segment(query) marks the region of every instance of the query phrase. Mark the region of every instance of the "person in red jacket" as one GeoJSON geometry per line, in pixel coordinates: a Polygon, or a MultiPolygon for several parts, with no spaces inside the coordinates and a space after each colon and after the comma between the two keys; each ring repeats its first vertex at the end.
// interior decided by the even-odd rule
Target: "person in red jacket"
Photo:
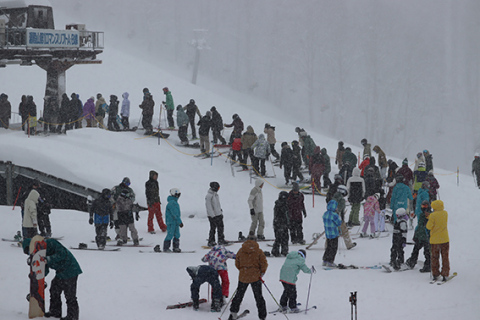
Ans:
{"type": "Polygon", "coordinates": [[[242,138],[238,137],[234,139],[232,145],[232,157],[231,157],[233,161],[237,161],[237,156],[238,158],[238,162],[242,163],[242,154],[241,149],[242,151],[242,144],[241,139],[242,138]]]}

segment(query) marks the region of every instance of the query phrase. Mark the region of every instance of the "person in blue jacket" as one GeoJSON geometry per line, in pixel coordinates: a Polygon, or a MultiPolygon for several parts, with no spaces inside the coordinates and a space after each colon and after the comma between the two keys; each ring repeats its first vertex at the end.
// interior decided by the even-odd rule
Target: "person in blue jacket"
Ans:
{"type": "Polygon", "coordinates": [[[430,184],[428,181],[424,181],[421,187],[418,191],[417,195],[415,211],[415,214],[418,218],[422,211],[422,205],[423,201],[427,200],[429,204],[430,202],[430,197],[429,192],[430,184]]]}
{"type": "Polygon", "coordinates": [[[326,243],[326,248],[323,257],[323,266],[332,267],[336,267],[334,262],[338,247],[339,227],[341,226],[342,222],[339,216],[336,211],[338,204],[335,200],[330,200],[327,206],[327,210],[323,216],[323,220],[325,229],[326,243]]]}
{"type": "Polygon", "coordinates": [[[308,274],[312,273],[312,270],[306,266],[305,260],[306,258],[306,251],[302,249],[298,251],[293,251],[288,254],[284,263],[280,271],[280,283],[281,281],[284,288],[283,294],[280,299],[281,312],[285,313],[288,311],[287,306],[287,302],[291,313],[297,313],[300,311],[297,306],[297,292],[296,287],[297,277],[300,271],[300,270],[308,274]]]}
{"type": "Polygon", "coordinates": [[[400,174],[395,178],[397,182],[393,190],[391,200],[391,206],[393,219],[393,223],[396,223],[397,219],[396,212],[399,208],[403,208],[408,212],[408,200],[413,201],[412,193],[409,187],[403,183],[404,179],[400,174]]]}
{"type": "Polygon", "coordinates": [[[164,241],[163,248],[164,252],[171,252],[170,247],[173,238],[173,252],[181,252],[181,249],[179,248],[180,240],[180,228],[183,228],[183,223],[181,219],[181,214],[179,205],[178,200],[181,194],[180,190],[177,188],[172,188],[170,191],[170,195],[167,199],[168,203],[166,207],[165,215],[167,228],[167,235],[164,241]]]}
{"type": "MultiPolygon", "coordinates": [[[[44,240],[47,244],[46,257],[45,275],[48,275],[50,269],[56,270],[55,276],[52,280],[50,286],[50,304],[49,311],[44,314],[44,318],[54,317],[63,320],[79,320],[79,308],[77,298],[77,280],[82,271],[77,261],[71,252],[59,242],[53,238],[49,238],[44,240]],[[64,293],[67,307],[67,316],[62,318],[62,303],[61,296],[62,292],[64,293]]],[[[25,238],[22,244],[25,255],[29,254],[30,238],[25,238]]]]}

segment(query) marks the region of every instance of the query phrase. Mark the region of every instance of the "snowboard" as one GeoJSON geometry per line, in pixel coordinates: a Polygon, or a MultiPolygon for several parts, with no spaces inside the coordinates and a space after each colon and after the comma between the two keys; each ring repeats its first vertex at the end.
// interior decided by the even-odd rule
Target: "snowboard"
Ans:
{"type": "MultiPolygon", "coordinates": [[[[168,310],[169,309],[180,309],[193,306],[193,301],[189,301],[191,302],[182,303],[178,303],[173,305],[169,305],[165,308],[168,310]]],[[[205,299],[199,299],[199,303],[205,303],[208,301],[205,299]]]]}
{"type": "MultiPolygon", "coordinates": [[[[110,239],[105,240],[108,242],[117,241],[119,240],[114,240],[109,238],[110,239]]],[[[129,242],[132,241],[132,240],[129,236],[127,241],[129,242]]],[[[96,243],[96,241],[94,240],[90,241],[93,243],[96,243]]],[[[139,241],[142,241],[143,239],[144,238],[139,238],[139,241]]]]}
{"type": "Polygon", "coordinates": [[[190,144],[175,144],[176,146],[181,147],[189,148],[200,149],[200,144],[197,142],[196,142],[192,144],[188,143],[190,144]]]}
{"type": "Polygon", "coordinates": [[[44,238],[36,234],[31,240],[29,248],[29,257],[30,271],[29,275],[30,283],[29,306],[29,318],[43,317],[45,310],[45,277],[46,255],[47,245],[44,238]]]}
{"type": "MultiPolygon", "coordinates": [[[[305,309],[300,309],[300,310],[296,312],[292,312],[289,308],[288,311],[286,312],[287,314],[302,313],[303,313],[312,309],[317,309],[317,307],[315,306],[310,307],[305,309]]],[[[285,314],[285,313],[277,309],[277,310],[269,312],[269,314],[273,314],[275,315],[279,313],[281,313],[285,314]]]]}
{"type": "Polygon", "coordinates": [[[94,251],[120,251],[121,248],[107,248],[105,247],[104,249],[92,248],[86,248],[70,247],[70,249],[77,250],[94,251]]]}
{"type": "Polygon", "coordinates": [[[325,231],[321,232],[323,233],[317,234],[316,234],[311,244],[309,244],[306,248],[306,249],[310,249],[313,245],[317,244],[318,240],[325,234],[325,231]]]}
{"type": "Polygon", "coordinates": [[[154,251],[153,250],[147,251],[139,250],[139,253],[157,253],[161,254],[162,253],[169,254],[173,254],[190,253],[194,253],[197,251],[193,250],[189,251],[183,250],[181,252],[167,251],[169,252],[161,251],[160,252],[154,251]]]}

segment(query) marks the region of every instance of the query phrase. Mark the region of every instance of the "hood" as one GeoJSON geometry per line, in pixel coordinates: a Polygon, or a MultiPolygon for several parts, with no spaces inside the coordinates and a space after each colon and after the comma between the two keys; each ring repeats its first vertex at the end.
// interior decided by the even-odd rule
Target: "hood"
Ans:
{"type": "Polygon", "coordinates": [[[378,153],[382,151],[380,147],[377,145],[376,144],[373,148],[373,152],[374,151],[378,153]]]}
{"type": "Polygon", "coordinates": [[[129,93],[128,92],[124,92],[122,95],[122,96],[124,99],[128,99],[129,95],[129,93]]]}
{"type": "Polygon", "coordinates": [[[186,268],[186,269],[190,276],[191,276],[192,280],[196,278],[198,273],[198,271],[200,267],[201,266],[190,266],[186,268]]]}
{"type": "Polygon", "coordinates": [[[288,253],[286,257],[287,260],[304,260],[302,256],[297,252],[299,251],[292,251],[288,253]]]}
{"type": "Polygon", "coordinates": [[[169,197],[168,195],[167,202],[178,202],[178,198],[170,195],[169,197]]]}
{"type": "Polygon", "coordinates": [[[316,146],[314,150],[314,154],[320,154],[321,152],[321,148],[318,146],[316,146]]]}
{"type": "Polygon", "coordinates": [[[250,254],[256,252],[259,248],[259,246],[257,242],[253,240],[248,240],[243,243],[242,248],[243,249],[245,253],[250,254]]]}
{"type": "Polygon", "coordinates": [[[338,206],[338,203],[334,200],[330,200],[327,205],[327,210],[330,211],[331,211],[335,212],[338,206]]]}
{"type": "Polygon", "coordinates": [[[368,197],[367,200],[368,201],[370,202],[374,202],[376,200],[375,196],[372,195],[368,197]]]}
{"type": "Polygon", "coordinates": [[[103,104],[103,103],[107,103],[106,102],[103,96],[98,99],[96,100],[99,101],[103,104]]]}
{"type": "Polygon", "coordinates": [[[152,179],[153,179],[153,176],[156,175],[158,176],[158,173],[156,171],[152,170],[149,172],[149,178],[152,179]]]}
{"type": "Polygon", "coordinates": [[[94,98],[92,97],[88,99],[87,102],[91,104],[95,103],[94,102],[94,98]]]}
{"type": "Polygon", "coordinates": [[[255,183],[255,187],[261,188],[260,187],[261,185],[265,183],[264,182],[262,179],[256,179],[255,183]]]}
{"type": "Polygon", "coordinates": [[[357,167],[356,166],[353,170],[353,176],[358,177],[360,177],[361,172],[359,168],[357,167]]]}
{"type": "Polygon", "coordinates": [[[260,140],[264,141],[265,139],[265,138],[264,134],[260,134],[259,133],[258,140],[260,140]]]}
{"type": "Polygon", "coordinates": [[[323,155],[327,155],[327,151],[326,148],[322,148],[321,150],[321,154],[323,155]]]}
{"type": "Polygon", "coordinates": [[[431,203],[431,208],[435,211],[443,211],[444,209],[444,205],[443,201],[439,200],[436,200],[431,203]]]}
{"type": "Polygon", "coordinates": [[[36,204],[38,204],[38,200],[40,195],[39,194],[36,190],[32,190],[29,194],[27,198],[27,200],[31,200],[32,201],[36,204]]]}
{"type": "Polygon", "coordinates": [[[249,133],[254,133],[254,131],[253,127],[249,125],[250,126],[248,126],[246,131],[249,133]]]}

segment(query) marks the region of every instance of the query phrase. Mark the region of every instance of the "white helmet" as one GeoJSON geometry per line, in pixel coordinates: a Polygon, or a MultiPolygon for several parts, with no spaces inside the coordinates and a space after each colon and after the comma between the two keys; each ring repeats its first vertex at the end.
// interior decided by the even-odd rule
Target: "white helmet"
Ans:
{"type": "Polygon", "coordinates": [[[173,188],[171,189],[170,190],[170,195],[178,198],[179,196],[180,198],[181,193],[179,189],[177,188],[173,188]]]}
{"type": "Polygon", "coordinates": [[[348,195],[348,191],[346,187],[347,186],[341,185],[340,184],[337,188],[337,191],[341,193],[340,194],[344,197],[348,195]]]}

